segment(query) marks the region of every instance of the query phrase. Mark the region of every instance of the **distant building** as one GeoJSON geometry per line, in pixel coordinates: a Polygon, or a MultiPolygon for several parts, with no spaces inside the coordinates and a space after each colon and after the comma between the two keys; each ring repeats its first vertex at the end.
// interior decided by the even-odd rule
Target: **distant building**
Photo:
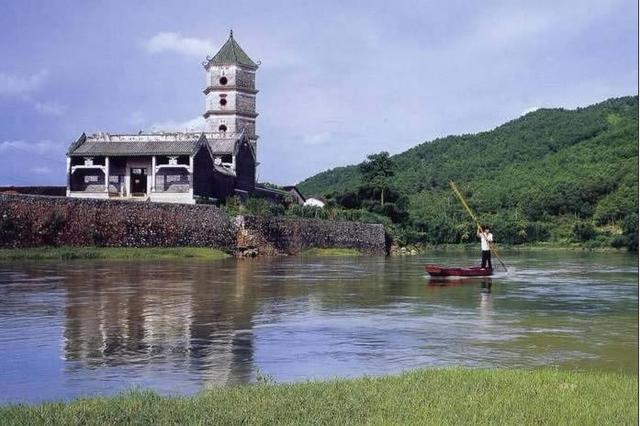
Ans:
{"type": "Polygon", "coordinates": [[[325,204],[325,202],[315,198],[309,198],[305,200],[303,205],[305,206],[309,206],[314,207],[324,208],[325,204]]]}
{"type": "Polygon", "coordinates": [[[293,204],[304,205],[305,199],[296,186],[287,186],[279,187],[269,184],[256,184],[255,189],[255,196],[266,199],[271,202],[285,205],[293,204]]]}
{"type": "Polygon", "coordinates": [[[199,199],[220,199],[233,195],[245,195],[254,192],[257,166],[256,103],[255,74],[259,65],[250,59],[234,39],[232,32],[228,40],[213,58],[207,57],[203,65],[206,71],[206,105],[204,115],[207,127],[205,132],[117,134],[101,133],[88,136],[83,133],[69,148],[67,154],[67,196],[81,198],[110,198],[182,203],[194,203],[199,199]]]}
{"type": "Polygon", "coordinates": [[[288,192],[289,196],[298,204],[302,205],[305,203],[306,199],[302,193],[300,192],[296,186],[284,186],[282,189],[287,192],[288,192]]]}

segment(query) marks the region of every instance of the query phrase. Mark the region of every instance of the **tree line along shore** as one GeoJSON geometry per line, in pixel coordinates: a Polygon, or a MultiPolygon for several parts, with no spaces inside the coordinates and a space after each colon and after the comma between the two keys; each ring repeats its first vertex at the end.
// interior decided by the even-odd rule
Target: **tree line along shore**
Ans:
{"type": "Polygon", "coordinates": [[[482,222],[490,226],[497,242],[516,245],[537,243],[594,248],[614,247],[638,251],[638,96],[611,99],[588,107],[569,110],[558,108],[536,110],[489,131],[457,136],[450,136],[423,143],[393,157],[386,153],[372,154],[362,164],[335,168],[310,177],[297,186],[305,196],[325,197],[328,208],[323,212],[296,208],[295,214],[383,223],[399,246],[470,243],[475,240],[475,229],[449,187],[451,181],[455,182],[482,222]]]}

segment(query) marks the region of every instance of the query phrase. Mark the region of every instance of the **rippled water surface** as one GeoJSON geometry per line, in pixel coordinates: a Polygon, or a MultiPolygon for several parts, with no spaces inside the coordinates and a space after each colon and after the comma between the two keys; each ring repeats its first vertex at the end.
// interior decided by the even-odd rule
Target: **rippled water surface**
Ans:
{"type": "Polygon", "coordinates": [[[423,263],[472,264],[471,254],[440,253],[422,257],[398,257],[292,258],[208,261],[150,261],[146,262],[80,261],[24,263],[0,263],[0,403],[66,399],[81,395],[110,394],[136,386],[154,389],[165,394],[189,394],[206,387],[255,381],[257,371],[279,381],[392,373],[412,368],[458,365],[477,367],[524,367],[555,366],[568,369],[618,371],[637,374],[638,338],[638,258],[627,254],[548,253],[510,253],[505,256],[512,269],[491,279],[433,282],[424,274],[423,263]]]}

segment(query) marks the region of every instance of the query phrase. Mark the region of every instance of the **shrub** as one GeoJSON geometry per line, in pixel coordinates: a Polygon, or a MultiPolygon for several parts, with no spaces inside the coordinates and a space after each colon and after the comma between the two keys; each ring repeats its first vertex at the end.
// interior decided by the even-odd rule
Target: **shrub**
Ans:
{"type": "Polygon", "coordinates": [[[578,241],[584,242],[591,240],[596,236],[596,232],[595,228],[592,223],[588,222],[576,222],[573,227],[573,237],[578,241]]]}
{"type": "Polygon", "coordinates": [[[624,236],[625,236],[628,250],[633,251],[638,251],[638,214],[632,214],[625,218],[622,225],[624,236]]]}

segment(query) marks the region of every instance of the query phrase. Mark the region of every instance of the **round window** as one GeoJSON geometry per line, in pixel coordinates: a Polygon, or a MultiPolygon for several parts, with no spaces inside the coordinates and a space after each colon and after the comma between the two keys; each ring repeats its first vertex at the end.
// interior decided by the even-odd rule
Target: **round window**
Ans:
{"type": "Polygon", "coordinates": [[[219,131],[224,132],[228,131],[227,130],[227,126],[223,124],[222,123],[219,127],[219,131]]]}
{"type": "Polygon", "coordinates": [[[219,102],[221,106],[225,106],[227,104],[227,100],[224,98],[220,98],[219,102]]]}
{"type": "Polygon", "coordinates": [[[222,85],[226,85],[228,82],[228,81],[227,77],[223,76],[219,79],[219,83],[222,85]]]}

